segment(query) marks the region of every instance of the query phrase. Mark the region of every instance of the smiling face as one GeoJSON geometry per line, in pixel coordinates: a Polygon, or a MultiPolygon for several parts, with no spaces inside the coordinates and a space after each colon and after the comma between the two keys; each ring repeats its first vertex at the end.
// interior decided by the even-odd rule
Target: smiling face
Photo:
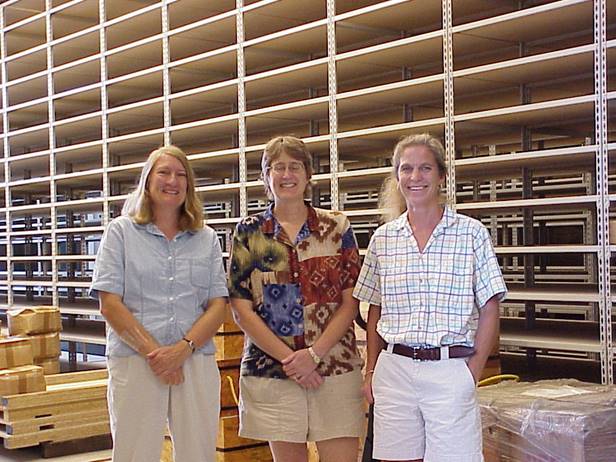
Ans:
{"type": "Polygon", "coordinates": [[[406,148],[402,153],[400,157],[400,163],[397,171],[397,175],[399,183],[399,189],[405,200],[408,208],[439,206],[440,188],[446,178],[440,171],[434,155],[428,147],[423,145],[413,145],[406,148]]]}
{"type": "Polygon", "coordinates": [[[303,200],[305,191],[308,184],[308,176],[304,164],[283,151],[276,160],[272,161],[266,172],[265,179],[268,183],[269,188],[276,202],[288,200],[303,200]]]}
{"type": "Polygon", "coordinates": [[[186,200],[187,186],[187,173],[182,163],[174,157],[164,153],[155,163],[149,175],[147,190],[149,199],[153,210],[163,207],[175,209],[179,211],[186,200]]]}

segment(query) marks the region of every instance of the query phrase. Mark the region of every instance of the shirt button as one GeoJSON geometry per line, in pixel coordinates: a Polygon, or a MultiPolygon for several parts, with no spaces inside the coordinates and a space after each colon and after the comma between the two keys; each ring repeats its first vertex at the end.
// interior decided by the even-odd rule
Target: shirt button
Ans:
{"type": "Polygon", "coordinates": [[[170,320],[172,322],[174,322],[175,318],[174,320],[174,317],[171,317],[170,320]]]}
{"type": "Polygon", "coordinates": [[[294,274],[294,278],[295,276],[296,278],[300,275],[299,274],[298,272],[294,272],[293,276],[294,274]]]}
{"type": "Polygon", "coordinates": [[[173,281],[174,279],[174,277],[169,277],[169,281],[173,281]]]}
{"type": "Polygon", "coordinates": [[[172,256],[168,256],[168,260],[172,260],[173,257],[172,256]]]}
{"type": "Polygon", "coordinates": [[[169,297],[169,301],[173,301],[175,299],[173,297],[169,297]]]}

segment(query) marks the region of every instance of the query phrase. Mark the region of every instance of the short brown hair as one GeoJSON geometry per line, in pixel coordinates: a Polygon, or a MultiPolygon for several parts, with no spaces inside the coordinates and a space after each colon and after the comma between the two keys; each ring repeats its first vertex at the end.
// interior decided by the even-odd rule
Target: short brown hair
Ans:
{"type": "Polygon", "coordinates": [[[304,193],[304,197],[310,197],[311,191],[310,179],[313,173],[312,160],[312,156],[305,144],[302,140],[296,137],[287,135],[288,136],[279,136],[271,139],[267,144],[263,152],[261,163],[262,172],[261,177],[263,181],[266,194],[269,199],[273,199],[273,195],[268,183],[267,178],[268,172],[272,162],[276,160],[284,153],[296,160],[301,161],[304,166],[308,180],[308,184],[304,193]]]}
{"type": "Polygon", "coordinates": [[[123,206],[122,214],[130,216],[136,224],[146,224],[152,222],[153,216],[152,210],[147,191],[150,173],[158,160],[164,155],[168,155],[180,161],[186,172],[187,184],[186,198],[182,206],[179,223],[180,229],[194,231],[203,228],[203,207],[200,199],[195,190],[195,177],[193,169],[190,165],[185,153],[179,148],[173,145],[169,145],[157,149],[151,152],[142,170],[138,186],[129,196],[123,206]]]}

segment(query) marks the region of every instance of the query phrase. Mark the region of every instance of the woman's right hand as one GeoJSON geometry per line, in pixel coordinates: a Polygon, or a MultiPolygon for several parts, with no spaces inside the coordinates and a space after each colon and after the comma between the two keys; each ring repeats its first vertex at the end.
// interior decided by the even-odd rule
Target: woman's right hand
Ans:
{"type": "Polygon", "coordinates": [[[373,404],[374,400],[372,390],[372,380],[373,372],[367,372],[364,378],[364,381],[362,387],[362,391],[365,397],[369,404],[373,404]]]}
{"type": "Polygon", "coordinates": [[[300,378],[297,376],[293,376],[292,379],[297,383],[304,388],[309,389],[317,389],[324,381],[323,377],[315,370],[314,370],[305,376],[300,378]]]}

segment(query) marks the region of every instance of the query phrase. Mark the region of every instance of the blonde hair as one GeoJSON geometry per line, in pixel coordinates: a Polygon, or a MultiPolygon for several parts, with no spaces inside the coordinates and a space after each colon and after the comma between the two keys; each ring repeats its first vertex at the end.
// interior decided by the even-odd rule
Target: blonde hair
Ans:
{"type": "Polygon", "coordinates": [[[294,159],[302,162],[308,180],[308,184],[304,193],[304,197],[309,198],[311,194],[311,187],[310,180],[313,173],[312,160],[312,156],[305,144],[301,139],[293,136],[278,136],[270,140],[265,147],[262,157],[261,164],[262,171],[261,176],[264,183],[265,193],[270,200],[273,200],[273,194],[269,186],[267,179],[268,171],[273,161],[277,160],[284,152],[294,159]]]}
{"type": "Polygon", "coordinates": [[[398,217],[407,209],[406,202],[399,189],[398,178],[398,170],[400,165],[402,153],[408,148],[414,146],[425,146],[431,151],[433,155],[441,176],[446,178],[447,168],[445,160],[445,151],[441,142],[435,137],[428,133],[410,135],[403,138],[395,146],[391,162],[392,166],[391,175],[384,180],[379,196],[379,207],[385,210],[382,216],[384,222],[390,221],[398,217]]]}
{"type": "Polygon", "coordinates": [[[138,186],[128,197],[123,206],[122,214],[131,217],[134,222],[140,224],[152,223],[153,213],[148,193],[149,179],[150,174],[156,163],[163,155],[168,155],[180,161],[186,172],[187,186],[186,197],[180,213],[179,224],[180,229],[184,231],[188,230],[195,231],[203,228],[204,213],[202,203],[195,190],[195,179],[194,172],[188,161],[185,153],[179,148],[171,144],[157,149],[151,152],[142,170],[138,186]]]}

